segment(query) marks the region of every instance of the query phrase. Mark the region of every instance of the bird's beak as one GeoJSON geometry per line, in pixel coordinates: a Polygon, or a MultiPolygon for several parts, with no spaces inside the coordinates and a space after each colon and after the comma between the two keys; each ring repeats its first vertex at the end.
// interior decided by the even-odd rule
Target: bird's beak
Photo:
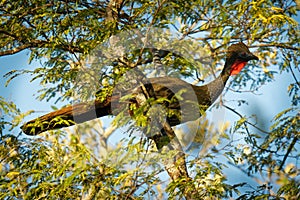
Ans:
{"type": "Polygon", "coordinates": [[[248,54],[246,58],[248,61],[253,60],[259,60],[259,58],[251,53],[249,54],[248,54]]]}

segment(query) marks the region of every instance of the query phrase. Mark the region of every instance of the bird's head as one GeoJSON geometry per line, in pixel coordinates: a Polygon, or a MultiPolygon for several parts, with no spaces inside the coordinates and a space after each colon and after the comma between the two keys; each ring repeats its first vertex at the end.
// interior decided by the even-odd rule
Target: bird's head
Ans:
{"type": "Polygon", "coordinates": [[[227,51],[225,69],[224,67],[224,72],[229,72],[230,75],[235,75],[239,73],[247,63],[248,61],[253,60],[259,60],[258,57],[251,53],[248,48],[244,43],[240,42],[239,43],[231,45],[228,49],[227,51]]]}

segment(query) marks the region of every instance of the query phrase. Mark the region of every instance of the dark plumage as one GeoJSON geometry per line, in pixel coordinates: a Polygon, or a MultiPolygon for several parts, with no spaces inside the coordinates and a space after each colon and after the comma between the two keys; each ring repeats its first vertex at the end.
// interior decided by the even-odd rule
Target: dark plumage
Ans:
{"type": "MultiPolygon", "coordinates": [[[[163,97],[173,101],[165,101],[163,104],[170,110],[175,112],[169,112],[167,119],[171,127],[188,121],[195,120],[200,117],[201,113],[207,109],[218,97],[221,93],[230,75],[233,75],[239,73],[249,60],[259,60],[256,56],[251,53],[246,45],[241,42],[232,45],[228,48],[225,65],[220,75],[213,81],[208,84],[201,86],[194,86],[178,78],[166,77],[153,78],[149,79],[153,88],[156,99],[163,97]],[[179,101],[175,99],[173,95],[181,91],[186,91],[181,94],[183,100],[179,101]]],[[[120,97],[115,95],[106,97],[105,101],[96,101],[92,103],[82,103],[72,106],[66,107],[56,111],[47,114],[32,120],[26,123],[21,127],[24,133],[30,135],[36,135],[45,131],[74,125],[74,118],[77,124],[100,117],[114,114],[112,111],[112,105],[118,105],[120,97]]],[[[136,98],[130,101],[139,107],[142,103],[136,98]]],[[[142,87],[139,87],[134,90],[135,95],[136,94],[142,93],[142,87]]]]}

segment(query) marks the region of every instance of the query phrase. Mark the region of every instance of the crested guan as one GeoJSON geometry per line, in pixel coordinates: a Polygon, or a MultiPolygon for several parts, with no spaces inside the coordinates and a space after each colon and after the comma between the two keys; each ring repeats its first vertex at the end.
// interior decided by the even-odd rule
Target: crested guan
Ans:
{"type": "MultiPolygon", "coordinates": [[[[218,97],[221,93],[230,75],[235,75],[239,73],[247,63],[249,60],[258,60],[258,57],[252,54],[244,43],[240,42],[230,46],[227,51],[225,65],[219,76],[213,81],[208,84],[201,86],[194,86],[178,78],[166,77],[150,78],[149,80],[157,99],[162,97],[171,100],[179,91],[186,89],[181,95],[184,103],[179,103],[179,101],[165,101],[163,104],[170,110],[179,111],[180,115],[176,114],[170,115],[168,114],[166,119],[170,126],[175,126],[179,124],[199,118],[202,112],[206,110],[218,97]],[[183,107],[188,108],[183,111],[180,109],[183,107]],[[198,115],[193,114],[193,112],[199,113],[198,115]],[[197,97],[192,99],[191,96],[197,97]]],[[[21,128],[25,134],[32,135],[36,135],[48,130],[51,130],[74,125],[75,123],[80,123],[104,116],[115,114],[112,108],[112,105],[116,105],[120,100],[120,95],[108,95],[104,101],[95,100],[93,103],[81,103],[54,111],[25,123],[21,128]]],[[[128,93],[133,93],[137,94],[142,91],[142,85],[133,91],[128,91],[128,93]]],[[[136,105],[141,104],[137,99],[131,99],[136,105]]]]}

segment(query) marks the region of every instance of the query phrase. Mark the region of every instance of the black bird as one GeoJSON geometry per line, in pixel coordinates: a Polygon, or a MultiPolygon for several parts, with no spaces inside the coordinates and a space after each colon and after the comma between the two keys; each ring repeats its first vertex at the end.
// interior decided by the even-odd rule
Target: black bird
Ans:
{"type": "MultiPolygon", "coordinates": [[[[214,81],[202,86],[195,86],[177,78],[167,77],[150,78],[149,81],[154,92],[155,99],[164,98],[171,100],[163,102],[163,104],[170,112],[166,115],[166,119],[170,126],[174,126],[188,121],[195,120],[200,117],[201,113],[205,111],[219,96],[222,92],[227,81],[230,75],[237,75],[250,60],[258,60],[258,57],[252,54],[244,43],[240,42],[230,46],[227,51],[225,66],[219,76],[214,81]],[[176,100],[176,94],[182,90],[186,91],[181,94],[182,101],[176,100]]],[[[112,105],[117,105],[120,101],[120,96],[114,95],[108,95],[104,101],[95,100],[93,103],[80,103],[76,105],[66,107],[56,111],[54,111],[25,123],[21,128],[26,135],[36,135],[46,131],[74,125],[75,123],[80,123],[101,117],[114,114],[113,112],[112,105]]],[[[136,104],[135,108],[138,107],[143,103],[133,96],[128,104],[136,104]]],[[[146,87],[141,86],[132,91],[128,91],[128,93],[132,92],[136,95],[143,92],[142,89],[146,87]]]]}

